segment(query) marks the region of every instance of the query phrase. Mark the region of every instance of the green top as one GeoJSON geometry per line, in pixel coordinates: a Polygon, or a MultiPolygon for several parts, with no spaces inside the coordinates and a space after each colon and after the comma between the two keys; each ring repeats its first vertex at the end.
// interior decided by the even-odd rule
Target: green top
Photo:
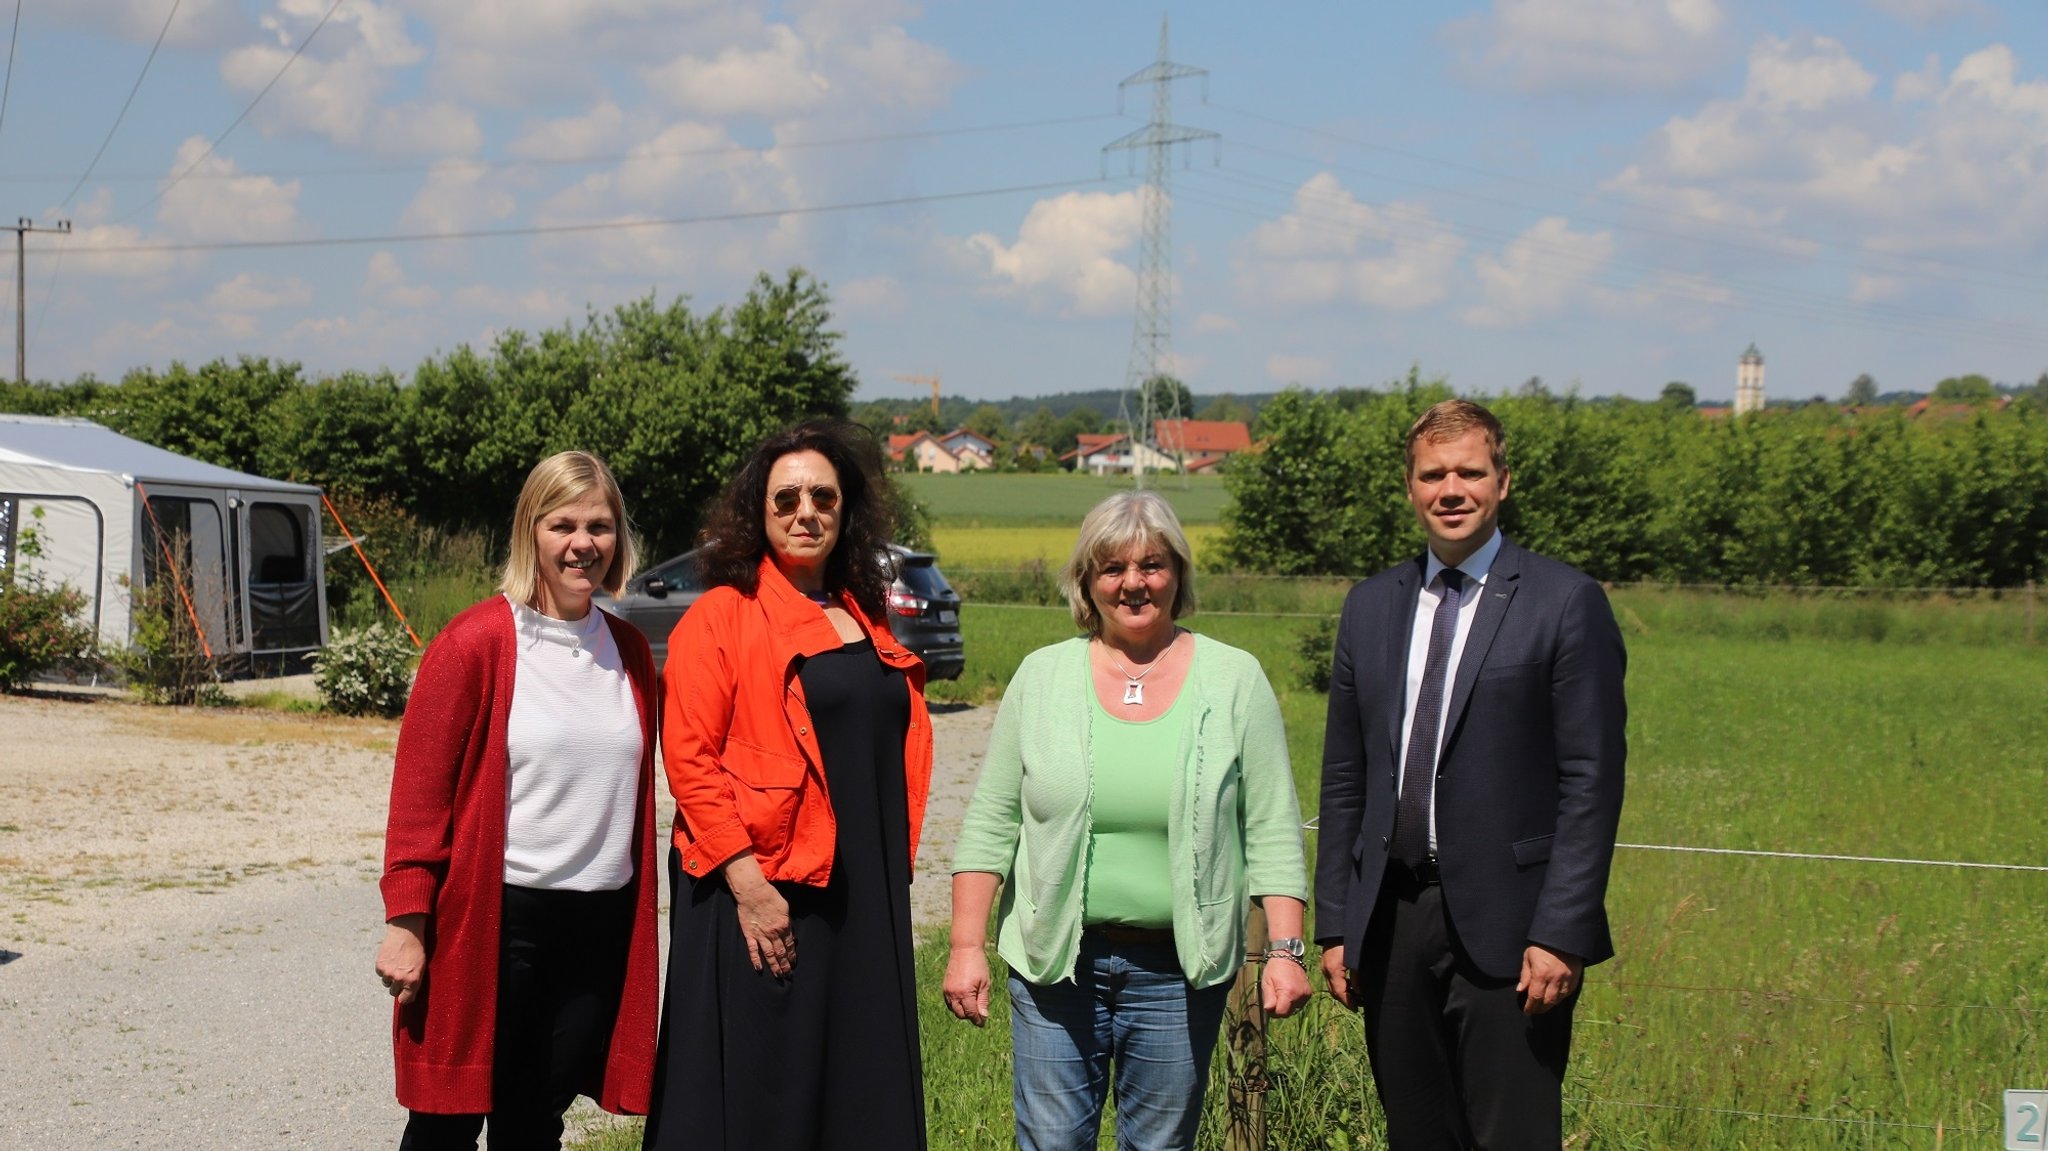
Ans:
{"type": "MultiPolygon", "coordinates": [[[[1168,866],[1175,946],[1184,975],[1198,989],[1229,981],[1241,965],[1250,896],[1276,895],[1306,900],[1307,884],[1298,807],[1278,703],[1255,657],[1208,637],[1196,636],[1195,654],[1178,702],[1184,706],[1167,815],[1168,866]]],[[[1098,719],[1085,637],[1033,651],[1018,667],[998,712],[982,774],[961,829],[952,869],[995,873],[1005,880],[998,915],[998,949],[1014,973],[1038,985],[1072,979],[1083,926],[1090,806],[1096,778],[1091,751],[1098,719]]]]}
{"type": "Polygon", "coordinates": [[[1102,706],[1099,695],[1094,695],[1093,760],[1097,767],[1090,807],[1090,841],[1083,922],[1167,929],[1173,924],[1167,818],[1180,736],[1183,690],[1162,714],[1144,722],[1121,719],[1102,706]]]}

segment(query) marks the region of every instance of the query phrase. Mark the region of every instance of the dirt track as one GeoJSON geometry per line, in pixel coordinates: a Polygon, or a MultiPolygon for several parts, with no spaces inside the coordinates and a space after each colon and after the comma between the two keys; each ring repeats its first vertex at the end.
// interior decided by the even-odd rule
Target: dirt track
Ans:
{"type": "MultiPolygon", "coordinates": [[[[395,1145],[404,1114],[391,1097],[386,999],[369,969],[382,924],[376,886],[395,723],[304,718],[254,711],[147,708],[116,700],[0,699],[0,1101],[0,1146],[46,1148],[283,1146],[350,1149],[395,1145]]],[[[938,760],[913,899],[921,923],[941,923],[947,906],[946,861],[986,743],[992,707],[935,714],[938,760]]]]}

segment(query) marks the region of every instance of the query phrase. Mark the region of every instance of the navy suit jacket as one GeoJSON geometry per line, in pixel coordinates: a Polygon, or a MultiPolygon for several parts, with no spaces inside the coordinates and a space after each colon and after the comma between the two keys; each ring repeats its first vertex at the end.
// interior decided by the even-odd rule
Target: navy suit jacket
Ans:
{"type": "MultiPolygon", "coordinates": [[[[1486,581],[1449,694],[1435,789],[1437,848],[1445,909],[1462,945],[1481,970],[1499,979],[1518,976],[1525,948],[1534,942],[1595,964],[1614,955],[1604,901],[1623,797],[1625,746],[1625,649],[1604,592],[1591,577],[1504,540],[1486,581]]],[[[1426,561],[1422,556],[1361,581],[1346,598],[1335,647],[1322,771],[1316,890],[1317,937],[1326,944],[1341,939],[1348,963],[1355,967],[1388,861],[1394,826],[1410,641],[1426,561]]]]}

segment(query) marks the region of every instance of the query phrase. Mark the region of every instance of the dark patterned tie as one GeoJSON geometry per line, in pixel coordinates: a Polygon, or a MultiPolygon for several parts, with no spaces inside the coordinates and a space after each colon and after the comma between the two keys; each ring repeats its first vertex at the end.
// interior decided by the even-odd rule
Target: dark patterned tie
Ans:
{"type": "Polygon", "coordinates": [[[1445,590],[1433,616],[1431,632],[1404,763],[1402,785],[1397,805],[1393,849],[1394,858],[1412,870],[1420,867],[1429,855],[1429,824],[1440,729],[1443,713],[1446,674],[1454,641],[1464,575],[1453,567],[1440,572],[1445,590]]]}

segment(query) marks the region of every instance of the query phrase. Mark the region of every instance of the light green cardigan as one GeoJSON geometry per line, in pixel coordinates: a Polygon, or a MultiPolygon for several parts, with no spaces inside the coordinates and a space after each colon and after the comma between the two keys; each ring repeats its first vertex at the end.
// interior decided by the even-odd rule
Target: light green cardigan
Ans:
{"type": "MultiPolygon", "coordinates": [[[[1242,963],[1250,896],[1274,895],[1306,900],[1307,888],[1299,811],[1278,703],[1256,658],[1243,651],[1198,635],[1183,700],[1194,705],[1181,728],[1180,768],[1170,797],[1168,833],[1174,935],[1180,966],[1193,987],[1208,987],[1231,979],[1242,963]]],[[[1080,942],[1087,868],[1093,772],[1090,731],[1096,716],[1086,638],[1079,637],[1027,655],[1010,682],[996,719],[982,774],[965,816],[952,866],[955,872],[992,872],[1004,878],[997,949],[1016,975],[1039,984],[1072,979],[1080,942]]]]}

